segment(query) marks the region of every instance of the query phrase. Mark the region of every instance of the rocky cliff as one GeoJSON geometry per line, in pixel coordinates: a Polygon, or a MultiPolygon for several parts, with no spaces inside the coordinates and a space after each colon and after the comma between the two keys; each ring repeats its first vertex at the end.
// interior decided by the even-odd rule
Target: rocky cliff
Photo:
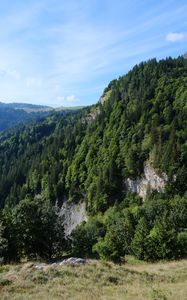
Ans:
{"type": "Polygon", "coordinates": [[[187,59],[187,52],[186,51],[183,55],[183,58],[187,59]]]}
{"type": "Polygon", "coordinates": [[[130,191],[136,193],[141,197],[142,197],[144,200],[146,196],[148,191],[151,190],[151,191],[164,192],[164,187],[168,180],[168,178],[167,174],[163,173],[159,173],[158,171],[153,168],[149,162],[146,162],[144,168],[144,173],[142,177],[132,180],[134,179],[127,178],[125,181],[125,186],[127,191],[130,191]]]}
{"type": "Polygon", "coordinates": [[[82,202],[78,204],[70,203],[72,202],[65,201],[61,208],[60,214],[63,218],[64,228],[65,232],[65,236],[69,236],[74,228],[82,222],[87,220],[86,206],[85,202],[82,202]]]}
{"type": "MultiPolygon", "coordinates": [[[[124,183],[125,183],[125,187],[127,191],[130,191],[137,194],[144,199],[149,191],[164,192],[164,187],[168,180],[167,174],[159,172],[153,168],[149,162],[146,162],[144,168],[144,172],[141,178],[134,179],[127,178],[124,183]]],[[[72,202],[65,201],[61,209],[60,214],[63,218],[65,233],[66,236],[69,236],[74,228],[82,222],[88,219],[86,211],[86,205],[84,201],[78,204],[70,203],[72,202]]]]}

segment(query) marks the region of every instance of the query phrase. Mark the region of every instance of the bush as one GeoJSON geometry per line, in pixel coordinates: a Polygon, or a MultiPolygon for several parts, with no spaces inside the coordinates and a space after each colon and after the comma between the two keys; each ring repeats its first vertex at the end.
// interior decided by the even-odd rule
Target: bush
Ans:
{"type": "Polygon", "coordinates": [[[109,209],[106,213],[105,220],[105,224],[107,229],[106,234],[104,238],[99,240],[97,244],[93,248],[95,252],[97,252],[102,259],[113,260],[111,261],[120,262],[122,260],[126,253],[130,253],[130,246],[132,238],[134,234],[133,224],[132,221],[132,217],[128,210],[124,210],[121,212],[115,211],[115,209],[109,209]]]}
{"type": "Polygon", "coordinates": [[[20,257],[25,256],[28,258],[34,258],[39,257],[45,259],[49,259],[53,256],[57,256],[62,253],[65,248],[65,244],[64,231],[61,219],[59,217],[56,209],[49,201],[39,198],[41,199],[30,200],[32,199],[26,199],[22,201],[12,210],[7,211],[5,210],[3,214],[3,223],[5,227],[4,232],[4,236],[7,241],[7,247],[5,255],[6,261],[19,260],[20,257]]]}
{"type": "Polygon", "coordinates": [[[135,234],[131,244],[131,246],[133,253],[137,258],[142,260],[146,259],[146,254],[148,242],[147,239],[149,232],[149,227],[147,222],[145,218],[144,217],[140,219],[138,224],[136,228],[135,234]]]}
{"type": "Polygon", "coordinates": [[[187,256],[187,231],[183,231],[179,233],[178,234],[177,238],[178,246],[178,254],[180,258],[185,257],[187,256]]]}
{"type": "Polygon", "coordinates": [[[72,252],[76,255],[82,257],[90,257],[94,256],[94,254],[92,250],[93,245],[97,242],[98,238],[104,236],[105,232],[105,228],[103,223],[100,217],[91,217],[88,222],[84,222],[76,227],[73,231],[71,235],[72,247],[72,252]]]}
{"type": "Polygon", "coordinates": [[[158,221],[151,231],[147,238],[146,259],[148,260],[169,259],[173,259],[178,257],[178,256],[177,233],[174,228],[173,229],[167,221],[168,220],[160,220],[162,221],[158,221]]]}

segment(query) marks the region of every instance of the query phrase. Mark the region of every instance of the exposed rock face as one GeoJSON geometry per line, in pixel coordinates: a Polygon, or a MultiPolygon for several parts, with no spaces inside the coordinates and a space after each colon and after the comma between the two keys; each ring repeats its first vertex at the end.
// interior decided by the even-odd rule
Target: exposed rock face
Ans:
{"type": "Polygon", "coordinates": [[[31,263],[30,268],[39,270],[44,272],[49,270],[49,269],[58,267],[66,265],[71,266],[78,266],[86,264],[86,260],[82,258],[71,257],[67,259],[63,259],[54,263],[48,263],[32,264],[31,263]]]}
{"type": "Polygon", "coordinates": [[[142,177],[134,180],[127,178],[125,181],[125,186],[127,190],[138,194],[138,195],[144,199],[146,197],[148,190],[154,190],[158,192],[163,192],[164,190],[165,185],[168,180],[168,178],[167,174],[163,173],[158,174],[158,172],[153,168],[149,162],[146,162],[144,168],[144,173],[142,177]]]}
{"type": "Polygon", "coordinates": [[[82,258],[70,257],[70,258],[62,260],[61,262],[56,263],[56,264],[61,266],[64,265],[73,265],[71,266],[84,265],[86,262],[86,260],[82,258]]]}
{"type": "MultiPolygon", "coordinates": [[[[134,179],[127,178],[124,183],[125,183],[125,187],[127,191],[130,191],[136,193],[141,197],[142,197],[144,200],[149,190],[161,192],[164,192],[164,187],[168,180],[167,174],[163,173],[159,173],[153,168],[149,162],[146,162],[144,168],[144,175],[140,178],[134,179]]],[[[61,208],[60,214],[63,218],[64,228],[66,237],[70,235],[73,229],[82,222],[88,220],[86,209],[86,205],[84,201],[78,204],[70,203],[72,202],[65,201],[61,208]]]]}
{"type": "Polygon", "coordinates": [[[106,102],[110,97],[112,90],[107,91],[101,98],[100,96],[100,100],[99,100],[102,105],[105,103],[103,102],[106,102]]]}
{"type": "Polygon", "coordinates": [[[187,52],[186,51],[183,55],[183,58],[187,59],[187,52]]]}
{"type": "MultiPolygon", "coordinates": [[[[100,108],[98,107],[96,108],[87,115],[82,121],[84,123],[85,123],[89,124],[93,122],[100,113],[100,108]]],[[[108,100],[110,96],[112,91],[111,90],[107,91],[102,97],[100,97],[99,101],[102,105],[108,100]]]]}
{"type": "Polygon", "coordinates": [[[83,123],[87,123],[88,124],[92,123],[92,121],[96,119],[96,117],[100,114],[100,110],[99,109],[95,109],[95,110],[91,112],[83,119],[83,123]]]}
{"type": "Polygon", "coordinates": [[[64,219],[63,223],[64,223],[65,236],[69,236],[74,228],[82,222],[85,221],[87,221],[88,218],[86,212],[86,206],[85,202],[84,202],[77,204],[76,204],[67,201],[65,201],[61,208],[60,214],[63,218],[64,219]]]}

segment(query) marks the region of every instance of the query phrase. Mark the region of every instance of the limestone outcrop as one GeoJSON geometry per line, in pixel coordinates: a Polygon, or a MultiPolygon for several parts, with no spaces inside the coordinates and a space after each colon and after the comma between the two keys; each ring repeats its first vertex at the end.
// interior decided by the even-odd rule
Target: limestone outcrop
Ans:
{"type": "Polygon", "coordinates": [[[146,161],[144,168],[144,172],[141,178],[133,179],[127,178],[125,181],[125,187],[127,191],[130,191],[136,193],[141,197],[142,197],[144,200],[146,196],[148,191],[151,190],[151,191],[164,192],[164,187],[168,180],[168,177],[166,173],[161,173],[154,169],[150,163],[146,161]]]}
{"type": "Polygon", "coordinates": [[[87,220],[88,219],[86,211],[86,206],[85,202],[83,202],[76,204],[73,203],[68,201],[65,201],[62,206],[60,212],[60,214],[63,218],[63,222],[64,226],[65,234],[66,237],[70,235],[73,229],[82,222],[87,220]]]}

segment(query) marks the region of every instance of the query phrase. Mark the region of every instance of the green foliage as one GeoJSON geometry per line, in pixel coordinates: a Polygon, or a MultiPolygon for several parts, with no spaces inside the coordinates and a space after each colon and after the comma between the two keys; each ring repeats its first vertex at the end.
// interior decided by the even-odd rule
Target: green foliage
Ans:
{"type": "Polygon", "coordinates": [[[7,247],[7,239],[6,239],[3,237],[4,233],[4,228],[2,224],[2,222],[0,222],[0,258],[1,260],[4,256],[5,251],[6,253],[7,247]]]}
{"type": "Polygon", "coordinates": [[[104,237],[99,239],[97,244],[93,248],[95,252],[99,254],[102,259],[108,259],[112,260],[116,262],[121,260],[125,255],[125,254],[130,253],[130,246],[133,235],[134,235],[133,218],[132,214],[127,210],[119,211],[115,208],[111,208],[105,213],[104,217],[104,221],[106,228],[106,233],[104,237]]]}
{"type": "Polygon", "coordinates": [[[40,198],[32,200],[28,199],[22,200],[12,211],[8,212],[4,212],[3,222],[5,227],[4,235],[8,242],[7,251],[4,251],[4,255],[5,260],[14,260],[18,259],[23,256],[29,258],[34,258],[39,257],[45,259],[49,259],[53,256],[57,256],[62,254],[65,248],[65,241],[62,222],[54,206],[52,206],[50,202],[40,198]]]}
{"type": "Polygon", "coordinates": [[[131,247],[134,255],[139,259],[143,260],[147,258],[146,253],[148,245],[147,237],[149,233],[149,228],[146,220],[143,216],[139,221],[137,226],[136,229],[134,237],[132,241],[131,247]]]}
{"type": "Polygon", "coordinates": [[[187,257],[187,231],[181,231],[183,232],[179,232],[177,238],[178,249],[179,253],[178,254],[179,258],[186,257],[187,257]]]}
{"type": "Polygon", "coordinates": [[[185,210],[186,208],[186,197],[182,198],[178,196],[173,199],[168,200],[164,199],[165,195],[158,195],[148,199],[143,203],[137,202],[138,198],[136,195],[129,195],[121,203],[107,210],[103,216],[103,221],[106,228],[106,233],[104,237],[100,237],[97,243],[93,246],[93,250],[103,259],[112,260],[116,262],[120,262],[126,254],[134,254],[138,259],[152,261],[163,259],[174,259],[184,257],[186,256],[187,242],[187,226],[185,210]]]}
{"type": "Polygon", "coordinates": [[[3,231],[2,238],[6,240],[6,248],[3,249],[2,253],[2,257],[5,262],[15,261],[15,262],[19,261],[20,257],[19,249],[18,244],[17,232],[16,227],[14,223],[13,215],[13,211],[9,209],[5,209],[2,214],[1,217],[3,227],[3,231]]]}
{"type": "Polygon", "coordinates": [[[59,218],[55,207],[51,205],[49,201],[39,198],[32,201],[28,199],[21,201],[16,207],[13,216],[17,232],[17,236],[19,241],[19,250],[23,254],[28,257],[34,257],[38,256],[43,258],[48,259],[55,255],[60,251],[62,252],[65,247],[65,243],[62,222],[59,218]]]}
{"type": "Polygon", "coordinates": [[[164,216],[162,220],[158,220],[157,222],[146,238],[147,240],[147,245],[145,253],[146,257],[147,260],[151,260],[166,259],[173,259],[178,257],[178,256],[177,233],[173,227],[169,224],[169,220],[164,216]]]}
{"type": "Polygon", "coordinates": [[[76,255],[82,257],[91,257],[94,255],[92,249],[93,245],[97,242],[98,238],[104,236],[105,232],[105,228],[104,225],[100,216],[96,217],[94,217],[90,218],[88,222],[77,226],[73,231],[71,235],[72,248],[72,252],[76,255]]]}

